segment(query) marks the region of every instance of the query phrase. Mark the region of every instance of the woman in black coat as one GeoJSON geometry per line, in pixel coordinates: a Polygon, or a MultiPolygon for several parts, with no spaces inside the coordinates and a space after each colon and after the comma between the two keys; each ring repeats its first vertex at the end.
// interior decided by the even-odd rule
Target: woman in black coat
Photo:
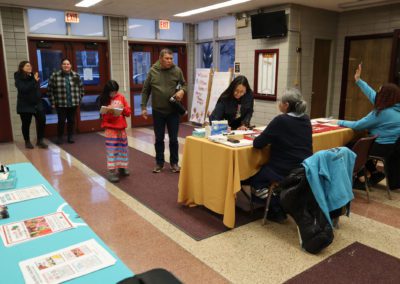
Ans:
{"type": "Polygon", "coordinates": [[[229,125],[233,130],[238,129],[243,130],[247,129],[250,125],[250,121],[252,117],[253,112],[253,108],[254,102],[253,93],[245,76],[238,76],[231,82],[229,86],[221,95],[213,111],[209,117],[209,121],[227,120],[229,125]]]}
{"type": "Polygon", "coordinates": [[[49,147],[43,142],[45,125],[46,119],[41,99],[41,95],[39,91],[39,77],[37,71],[34,75],[32,72],[32,67],[29,61],[23,61],[19,63],[18,71],[14,73],[15,85],[18,91],[17,102],[17,113],[20,115],[22,123],[22,131],[25,142],[25,147],[29,149],[34,148],[30,141],[30,127],[32,116],[35,116],[37,136],[37,145],[40,149],[49,147]]]}

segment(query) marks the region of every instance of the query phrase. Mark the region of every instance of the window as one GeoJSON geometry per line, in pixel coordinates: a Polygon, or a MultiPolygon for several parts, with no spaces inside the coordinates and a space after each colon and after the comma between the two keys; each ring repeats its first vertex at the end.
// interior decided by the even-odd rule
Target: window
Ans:
{"type": "Polygon", "coordinates": [[[28,9],[28,17],[29,33],[44,34],[66,35],[67,33],[66,25],[64,19],[64,12],[60,11],[49,10],[37,9],[28,9]]]}
{"type": "Polygon", "coordinates": [[[208,39],[212,39],[214,36],[214,34],[213,21],[207,21],[205,22],[200,22],[197,26],[198,30],[197,37],[198,40],[208,39]]]}
{"type": "Polygon", "coordinates": [[[183,40],[183,23],[175,22],[170,22],[170,29],[168,30],[160,30],[160,39],[167,40],[183,40]]]}
{"type": "Polygon", "coordinates": [[[235,39],[236,27],[235,25],[236,21],[234,17],[224,17],[215,21],[207,21],[198,23],[196,27],[197,29],[197,47],[196,49],[197,67],[202,68],[210,68],[217,67],[219,71],[225,72],[234,67],[235,55],[235,39]],[[217,30],[217,34],[213,33],[217,30]]]}
{"type": "Polygon", "coordinates": [[[231,37],[236,35],[236,21],[235,17],[225,17],[218,20],[218,36],[219,38],[224,37],[231,37]]]}
{"type": "Polygon", "coordinates": [[[235,55],[235,40],[226,40],[222,41],[219,41],[219,71],[221,71],[225,72],[234,67],[235,55]]]}
{"type": "Polygon", "coordinates": [[[200,58],[200,67],[203,68],[212,68],[213,66],[213,43],[211,42],[206,42],[198,45],[199,54],[200,58]]]}
{"type": "Polygon", "coordinates": [[[90,14],[80,13],[79,16],[79,23],[72,23],[71,26],[71,34],[73,35],[88,36],[104,36],[103,16],[90,14]]]}
{"type": "Polygon", "coordinates": [[[137,19],[130,18],[128,21],[128,35],[130,38],[147,39],[156,39],[155,21],[153,20],[137,19]]]}

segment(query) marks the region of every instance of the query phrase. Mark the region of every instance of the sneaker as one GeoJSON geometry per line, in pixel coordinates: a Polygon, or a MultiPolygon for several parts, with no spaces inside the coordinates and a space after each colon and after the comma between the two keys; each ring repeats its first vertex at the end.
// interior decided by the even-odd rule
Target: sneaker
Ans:
{"type": "Polygon", "coordinates": [[[47,149],[48,147],[49,146],[42,141],[44,140],[39,140],[41,141],[38,141],[36,145],[40,148],[43,149],[47,149]]]}
{"type": "Polygon", "coordinates": [[[114,183],[119,181],[119,177],[118,176],[115,172],[116,171],[109,171],[107,177],[107,178],[109,181],[114,183]]]}
{"type": "Polygon", "coordinates": [[[356,178],[353,183],[353,184],[352,188],[354,189],[363,190],[365,191],[366,189],[365,182],[361,182],[358,178],[356,178]]]}
{"type": "Polygon", "coordinates": [[[367,180],[369,181],[371,185],[375,185],[377,184],[385,178],[385,174],[379,171],[372,173],[370,178],[367,180]]]}
{"type": "Polygon", "coordinates": [[[71,144],[75,143],[75,142],[72,138],[68,138],[67,141],[70,145],[71,144]]]}
{"type": "Polygon", "coordinates": [[[129,176],[130,174],[129,170],[125,168],[119,168],[118,171],[121,176],[129,176]]]}
{"type": "Polygon", "coordinates": [[[25,148],[29,149],[33,149],[34,147],[31,143],[30,141],[25,141],[25,148]]]}
{"type": "Polygon", "coordinates": [[[171,171],[174,173],[179,173],[180,171],[180,166],[179,168],[178,164],[171,164],[171,171]]]}
{"type": "Polygon", "coordinates": [[[264,188],[258,189],[252,188],[252,194],[259,198],[264,199],[268,197],[269,189],[270,188],[264,188]]]}
{"type": "Polygon", "coordinates": [[[162,170],[164,166],[162,165],[156,165],[153,169],[153,173],[160,173],[162,170]]]}

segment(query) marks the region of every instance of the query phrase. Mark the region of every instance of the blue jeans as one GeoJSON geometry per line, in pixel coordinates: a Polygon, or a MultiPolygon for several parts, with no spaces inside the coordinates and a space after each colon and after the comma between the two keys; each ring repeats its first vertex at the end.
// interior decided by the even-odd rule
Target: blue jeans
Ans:
{"type": "Polygon", "coordinates": [[[178,142],[179,120],[179,114],[175,112],[169,114],[165,114],[158,112],[153,109],[153,123],[155,136],[155,140],[156,161],[157,165],[164,165],[165,160],[164,157],[164,151],[165,147],[164,142],[165,130],[165,126],[167,126],[168,134],[169,138],[170,160],[170,164],[178,164],[179,158],[178,152],[179,146],[178,142]]]}

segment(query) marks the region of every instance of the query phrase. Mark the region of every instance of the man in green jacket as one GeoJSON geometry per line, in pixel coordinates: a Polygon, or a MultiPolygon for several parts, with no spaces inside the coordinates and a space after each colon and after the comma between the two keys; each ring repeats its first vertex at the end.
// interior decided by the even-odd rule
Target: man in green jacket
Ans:
{"type": "Polygon", "coordinates": [[[173,96],[177,101],[181,101],[186,92],[186,83],[180,68],[173,64],[173,52],[168,49],[161,50],[159,59],[150,69],[145,80],[142,92],[142,101],[141,105],[142,111],[142,116],[147,120],[147,110],[146,108],[150,93],[152,98],[151,102],[152,106],[153,123],[155,136],[156,165],[152,172],[157,173],[161,172],[164,166],[164,140],[165,126],[167,126],[169,138],[170,158],[171,171],[175,173],[179,172],[180,168],[178,164],[179,159],[178,148],[179,114],[170,100],[173,96]]]}

